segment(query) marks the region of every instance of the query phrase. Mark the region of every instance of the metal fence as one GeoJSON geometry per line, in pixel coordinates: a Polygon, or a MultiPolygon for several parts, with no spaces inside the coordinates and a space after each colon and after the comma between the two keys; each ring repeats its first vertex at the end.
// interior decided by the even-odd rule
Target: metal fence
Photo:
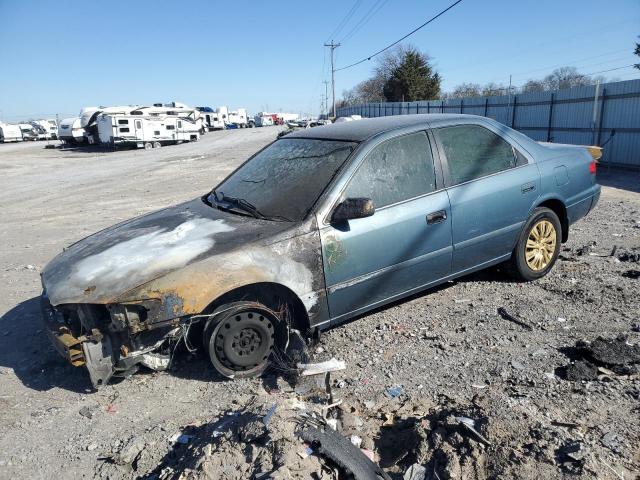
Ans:
{"type": "Polygon", "coordinates": [[[459,99],[405,102],[370,103],[336,109],[337,116],[359,115],[369,117],[423,113],[462,113],[489,117],[520,131],[537,141],[586,145],[599,145],[604,147],[602,163],[640,168],[640,80],[626,81],[579,87],[559,91],[526,93],[509,96],[485,97],[471,97],[459,99]]]}

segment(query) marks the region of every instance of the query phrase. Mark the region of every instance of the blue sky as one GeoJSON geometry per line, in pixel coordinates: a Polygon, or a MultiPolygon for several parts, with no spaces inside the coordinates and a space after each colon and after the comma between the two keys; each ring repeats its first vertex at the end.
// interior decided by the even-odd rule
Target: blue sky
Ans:
{"type": "MultiPolygon", "coordinates": [[[[323,79],[329,79],[329,61],[323,44],[349,12],[357,4],[349,21],[333,38],[344,44],[335,51],[337,68],[366,57],[422,23],[454,1],[356,0],[305,2],[125,1],[38,1],[0,0],[0,118],[10,122],[25,117],[75,114],[81,107],[92,105],[145,104],[175,100],[194,105],[246,107],[252,114],[262,109],[317,113],[324,90],[323,79]]],[[[407,40],[429,54],[443,78],[443,88],[448,91],[461,82],[508,82],[510,73],[516,86],[529,78],[543,76],[559,65],[573,65],[586,74],[640,61],[631,54],[640,31],[640,0],[465,0],[449,12],[407,40]]],[[[337,94],[370,76],[373,60],[336,74],[337,94]]],[[[621,79],[640,78],[640,70],[624,69],[604,74],[621,79]]]]}

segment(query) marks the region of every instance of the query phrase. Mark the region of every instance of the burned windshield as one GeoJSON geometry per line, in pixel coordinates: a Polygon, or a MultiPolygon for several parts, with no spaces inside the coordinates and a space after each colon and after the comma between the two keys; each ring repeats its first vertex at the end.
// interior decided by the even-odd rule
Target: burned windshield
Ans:
{"type": "Polygon", "coordinates": [[[232,199],[237,207],[240,201],[265,218],[277,218],[292,221],[302,220],[312,207],[331,179],[346,160],[357,144],[353,142],[294,138],[278,140],[260,152],[219,185],[210,197],[211,203],[232,199]]]}

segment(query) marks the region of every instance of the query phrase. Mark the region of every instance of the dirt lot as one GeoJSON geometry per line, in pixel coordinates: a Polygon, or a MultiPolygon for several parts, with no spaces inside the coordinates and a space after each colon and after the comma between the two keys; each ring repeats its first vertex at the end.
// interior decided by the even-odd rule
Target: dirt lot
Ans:
{"type": "MultiPolygon", "coordinates": [[[[574,227],[551,276],[530,284],[512,283],[498,268],[483,272],[396,304],[324,333],[319,343],[310,349],[314,361],[335,357],[346,361],[347,369],[333,374],[333,394],[344,401],[338,412],[344,435],[356,434],[393,478],[400,478],[414,461],[426,466],[426,478],[577,478],[624,479],[640,478],[640,384],[637,351],[627,345],[640,342],[640,174],[611,171],[599,177],[604,187],[599,207],[574,227]],[[614,339],[621,334],[628,343],[604,344],[605,359],[598,355],[597,343],[576,345],[578,341],[594,342],[597,338],[614,339]],[[511,322],[495,313],[500,306],[522,323],[511,322]],[[458,417],[468,417],[479,436],[459,422],[458,417]]],[[[260,455],[237,450],[212,439],[210,425],[227,412],[276,404],[281,412],[292,398],[313,402],[304,383],[294,384],[274,375],[263,379],[226,381],[215,375],[204,356],[180,354],[172,371],[161,373],[145,372],[92,393],[86,372],[67,365],[49,344],[40,323],[38,296],[40,292],[39,270],[64,247],[77,239],[122,220],[183,201],[205,192],[248,155],[276,137],[277,128],[213,132],[199,142],[155,150],[94,153],[45,149],[42,143],[0,145],[1,205],[0,389],[0,478],[250,478],[259,471],[260,455]]],[[[311,458],[301,472],[283,467],[274,478],[303,477],[320,464],[311,458]]],[[[286,417],[278,419],[275,426],[285,432],[286,417]]]]}

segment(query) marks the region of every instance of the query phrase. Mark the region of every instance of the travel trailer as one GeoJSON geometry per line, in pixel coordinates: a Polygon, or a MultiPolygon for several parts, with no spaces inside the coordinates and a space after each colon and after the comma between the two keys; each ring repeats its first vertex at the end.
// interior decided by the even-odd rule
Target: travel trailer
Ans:
{"type": "Polygon", "coordinates": [[[248,121],[247,112],[245,108],[240,108],[234,111],[229,111],[228,107],[224,106],[219,106],[216,110],[219,116],[226,126],[233,125],[237,126],[239,128],[246,128],[248,125],[248,121]]]}
{"type": "Polygon", "coordinates": [[[99,143],[98,122],[98,116],[103,113],[116,114],[128,114],[132,111],[142,107],[139,105],[131,105],[127,106],[101,107],[85,107],[80,111],[81,126],[84,130],[84,136],[87,143],[91,145],[99,143]]]}
{"type": "Polygon", "coordinates": [[[30,122],[36,131],[38,140],[42,140],[57,139],[57,124],[55,120],[49,119],[42,119],[40,120],[35,120],[30,122]]]}
{"type": "Polygon", "coordinates": [[[270,126],[274,125],[273,118],[271,115],[256,115],[254,118],[256,127],[261,127],[270,126]]]}
{"type": "Polygon", "coordinates": [[[198,130],[202,134],[209,129],[205,127],[201,112],[194,108],[178,102],[170,102],[172,103],[162,104],[158,103],[150,107],[141,107],[130,112],[131,115],[136,115],[152,117],[165,116],[172,116],[184,119],[196,125],[198,130]]]}
{"type": "Polygon", "coordinates": [[[232,123],[236,125],[241,128],[245,128],[248,126],[248,122],[246,109],[242,108],[237,109],[239,110],[234,111],[230,111],[228,115],[227,123],[232,123]]]}
{"type": "Polygon", "coordinates": [[[18,125],[21,131],[22,136],[23,140],[28,141],[33,141],[38,140],[38,134],[37,130],[34,126],[29,123],[20,123],[18,125]]]}
{"type": "Polygon", "coordinates": [[[0,142],[4,143],[13,142],[19,142],[23,141],[22,133],[20,128],[18,125],[10,124],[0,123],[0,142]]]}
{"type": "Polygon", "coordinates": [[[202,123],[185,118],[169,115],[144,115],[131,113],[132,114],[99,114],[98,119],[98,129],[99,139],[101,143],[117,146],[133,146],[147,149],[160,147],[166,145],[199,140],[202,123]]]}
{"type": "Polygon", "coordinates": [[[209,107],[196,107],[203,122],[204,127],[209,131],[221,129],[225,129],[225,123],[218,112],[209,107]]]}
{"type": "Polygon", "coordinates": [[[61,121],[58,128],[58,139],[68,144],[79,144],[84,143],[85,139],[84,134],[84,130],[81,126],[81,119],[78,117],[71,117],[73,118],[68,118],[61,121]]]}

